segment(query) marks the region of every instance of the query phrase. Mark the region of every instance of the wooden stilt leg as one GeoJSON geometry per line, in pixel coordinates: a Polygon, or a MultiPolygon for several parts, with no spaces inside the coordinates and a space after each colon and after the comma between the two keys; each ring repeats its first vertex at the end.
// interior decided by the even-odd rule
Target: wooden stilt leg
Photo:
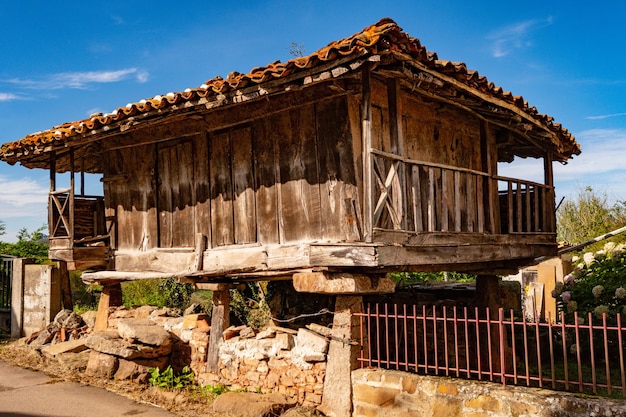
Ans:
{"type": "Polygon", "coordinates": [[[207,372],[213,373],[217,373],[218,369],[219,355],[219,349],[222,339],[223,332],[229,325],[229,312],[230,294],[229,290],[220,290],[213,293],[213,304],[211,322],[211,328],[210,332],[208,353],[207,360],[207,372]]]}
{"type": "Polygon", "coordinates": [[[108,327],[108,323],[109,307],[121,306],[122,302],[122,295],[121,284],[119,283],[108,284],[104,285],[99,302],[94,329],[94,331],[105,331],[108,327]]]}

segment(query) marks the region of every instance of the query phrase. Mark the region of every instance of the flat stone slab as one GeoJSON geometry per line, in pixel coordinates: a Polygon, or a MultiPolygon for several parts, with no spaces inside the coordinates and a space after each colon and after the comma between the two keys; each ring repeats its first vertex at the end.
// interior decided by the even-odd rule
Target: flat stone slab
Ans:
{"type": "Polygon", "coordinates": [[[338,273],[316,272],[293,273],[293,282],[295,290],[299,292],[325,294],[343,294],[347,295],[366,294],[376,294],[391,293],[395,292],[395,282],[389,278],[362,274],[338,273]]]}
{"type": "Polygon", "coordinates": [[[88,349],[84,339],[77,339],[73,340],[55,344],[42,349],[42,351],[45,355],[53,357],[65,353],[77,353],[88,349]]]}
{"type": "Polygon", "coordinates": [[[154,358],[167,355],[172,351],[172,344],[169,337],[165,343],[159,346],[152,346],[135,343],[119,338],[117,332],[106,331],[108,332],[97,332],[85,339],[85,344],[90,348],[95,351],[127,359],[144,358],[154,358]]]}
{"type": "Polygon", "coordinates": [[[147,319],[135,318],[131,318],[127,319],[120,319],[117,323],[119,337],[143,344],[154,346],[160,346],[169,343],[170,335],[164,328],[147,319]]]}

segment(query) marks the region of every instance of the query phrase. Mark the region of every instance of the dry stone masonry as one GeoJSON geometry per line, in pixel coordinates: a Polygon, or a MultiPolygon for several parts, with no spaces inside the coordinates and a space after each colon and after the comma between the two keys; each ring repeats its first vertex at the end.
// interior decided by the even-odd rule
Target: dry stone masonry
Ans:
{"type": "Polygon", "coordinates": [[[111,308],[108,317],[108,328],[104,331],[93,331],[95,316],[93,312],[86,313],[83,318],[68,310],[61,311],[50,325],[30,338],[30,345],[39,347],[46,355],[65,361],[76,361],[74,367],[90,376],[144,383],[148,381],[150,367],[164,369],[170,364],[176,373],[187,365],[194,373],[198,384],[222,384],[234,389],[246,389],[260,392],[281,394],[300,406],[315,407],[321,404],[329,343],[327,337],[321,333],[324,326],[311,327],[318,331],[302,328],[296,330],[280,327],[270,327],[258,332],[247,326],[229,327],[223,333],[223,342],[220,346],[218,373],[207,373],[207,354],[209,346],[210,318],[200,312],[181,316],[179,310],[146,306],[131,310],[121,307],[111,308]]]}

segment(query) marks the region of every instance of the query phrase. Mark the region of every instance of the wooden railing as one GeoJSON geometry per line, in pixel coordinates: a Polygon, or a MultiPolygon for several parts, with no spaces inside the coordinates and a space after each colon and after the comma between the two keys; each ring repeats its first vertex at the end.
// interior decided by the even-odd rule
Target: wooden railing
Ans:
{"type": "Polygon", "coordinates": [[[412,233],[437,232],[522,233],[554,232],[554,200],[552,187],[528,181],[490,175],[484,172],[440,164],[408,159],[377,150],[372,150],[373,184],[372,224],[373,230],[397,231],[412,233]]]}
{"type": "Polygon", "coordinates": [[[104,214],[104,199],[100,196],[89,196],[83,195],[77,196],[70,190],[62,190],[49,193],[49,225],[50,239],[69,239],[72,243],[83,239],[96,237],[104,233],[105,229],[104,214]]]}
{"type": "Polygon", "coordinates": [[[49,192],[49,226],[50,238],[61,239],[65,238],[70,239],[73,237],[73,192],[70,190],[61,190],[57,191],[49,192]]]}
{"type": "Polygon", "coordinates": [[[552,187],[537,183],[504,177],[495,177],[499,184],[499,200],[501,216],[501,229],[503,233],[546,232],[555,232],[554,196],[552,187]]]}

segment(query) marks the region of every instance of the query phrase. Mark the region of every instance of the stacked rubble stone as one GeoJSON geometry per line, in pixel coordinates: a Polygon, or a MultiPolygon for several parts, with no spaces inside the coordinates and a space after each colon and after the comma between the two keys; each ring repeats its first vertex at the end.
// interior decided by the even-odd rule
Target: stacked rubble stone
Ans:
{"type": "MultiPolygon", "coordinates": [[[[315,406],[321,404],[328,346],[328,340],[323,336],[307,329],[294,330],[277,327],[271,327],[256,334],[249,327],[244,327],[239,330],[239,334],[223,342],[220,348],[219,374],[199,373],[199,381],[206,384],[220,383],[235,388],[246,388],[264,392],[277,392],[297,400],[298,405],[315,406]]],[[[226,335],[234,330],[227,328],[226,335]]]]}
{"type": "Polygon", "coordinates": [[[258,333],[248,326],[231,327],[224,331],[219,353],[219,369],[217,374],[206,373],[210,328],[210,318],[203,314],[188,311],[182,317],[179,310],[149,306],[128,310],[123,307],[111,308],[106,331],[94,332],[94,314],[86,313],[83,318],[68,310],[61,312],[50,325],[30,338],[29,342],[48,355],[58,359],[79,358],[83,362],[75,365],[76,369],[84,372],[89,376],[144,383],[148,381],[150,368],[164,369],[170,365],[177,374],[187,365],[194,373],[198,384],[224,384],[232,390],[243,389],[254,391],[280,393],[302,405],[313,407],[321,404],[328,348],[328,338],[316,331],[320,326],[295,330],[281,327],[270,327],[258,333]]]}

